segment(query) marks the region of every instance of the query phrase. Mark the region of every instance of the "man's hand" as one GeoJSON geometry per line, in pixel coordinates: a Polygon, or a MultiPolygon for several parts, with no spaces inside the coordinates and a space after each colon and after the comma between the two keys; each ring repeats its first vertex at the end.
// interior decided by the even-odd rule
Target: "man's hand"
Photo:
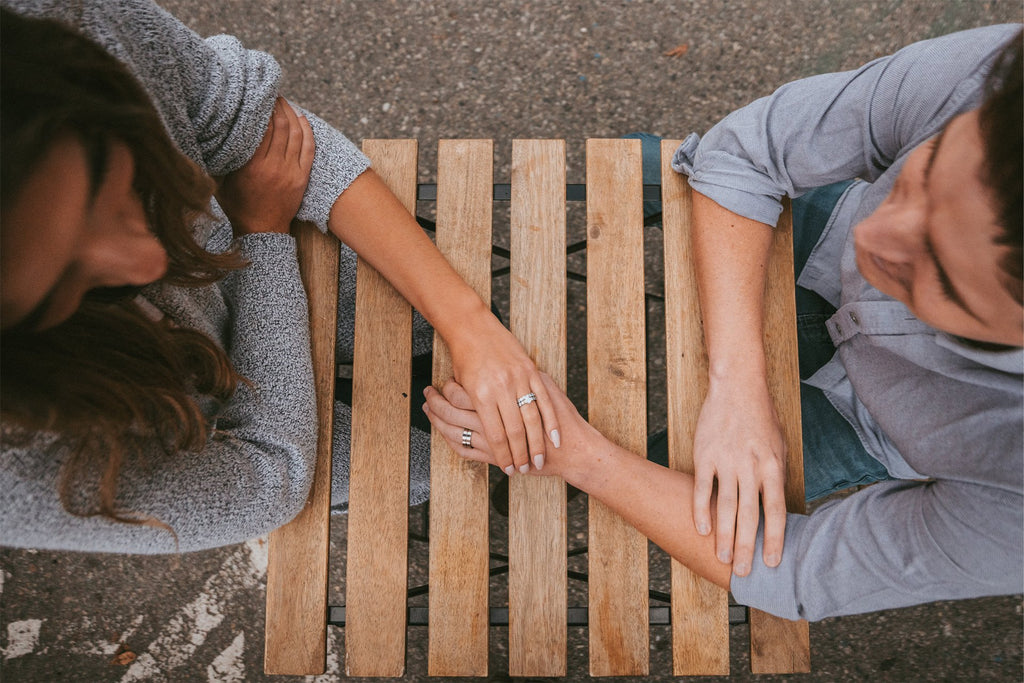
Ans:
{"type": "Polygon", "coordinates": [[[784,490],[786,449],[778,419],[766,386],[762,384],[753,389],[749,383],[733,381],[711,387],[699,417],[694,445],[695,482],[693,505],[694,523],[701,536],[711,533],[711,506],[713,483],[717,478],[716,553],[721,562],[732,563],[735,575],[746,576],[750,572],[759,520],[759,498],[765,514],[763,557],[766,566],[777,566],[781,560],[786,519],[784,490]]]}

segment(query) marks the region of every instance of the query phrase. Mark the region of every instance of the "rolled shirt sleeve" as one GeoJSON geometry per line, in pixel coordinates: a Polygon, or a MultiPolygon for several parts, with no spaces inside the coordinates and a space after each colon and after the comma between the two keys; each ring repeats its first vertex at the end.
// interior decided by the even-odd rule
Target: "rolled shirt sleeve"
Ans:
{"type": "Polygon", "coordinates": [[[855,70],[815,76],[793,82],[727,116],[701,139],[691,135],[676,152],[672,168],[688,175],[691,187],[741,216],[774,226],[781,214],[781,196],[796,197],[813,188],[856,177],[873,182],[906,150],[935,134],[952,112],[963,110],[966,104],[975,105],[987,69],[980,69],[1020,27],[1016,25],[1000,25],[966,31],[910,45],[889,57],[877,59],[855,70]]]}

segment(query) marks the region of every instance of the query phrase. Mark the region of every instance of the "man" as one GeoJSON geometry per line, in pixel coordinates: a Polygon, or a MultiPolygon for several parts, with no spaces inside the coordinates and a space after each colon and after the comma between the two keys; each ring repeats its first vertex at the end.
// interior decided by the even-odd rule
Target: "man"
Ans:
{"type": "MultiPolygon", "coordinates": [[[[919,43],[855,71],[800,80],[730,115],[701,139],[689,137],[673,160],[694,186],[695,251],[711,379],[695,442],[696,477],[678,474],[623,452],[583,423],[562,395],[552,396],[562,429],[562,447],[550,453],[545,470],[598,497],[687,566],[733,592],[738,601],[784,617],[813,619],[945,599],[1020,592],[1022,585],[1022,450],[1022,388],[1024,324],[1021,289],[1021,27],[997,25],[919,43]],[[783,194],[802,197],[794,203],[807,494],[814,498],[851,485],[886,480],[846,498],[824,504],[810,516],[785,514],[782,491],[784,445],[766,388],[761,323],[767,248],[783,194]]],[[[477,428],[457,385],[448,385],[445,396],[428,389],[428,415],[464,456],[487,460],[488,452],[459,448],[461,427],[477,428]]]]}

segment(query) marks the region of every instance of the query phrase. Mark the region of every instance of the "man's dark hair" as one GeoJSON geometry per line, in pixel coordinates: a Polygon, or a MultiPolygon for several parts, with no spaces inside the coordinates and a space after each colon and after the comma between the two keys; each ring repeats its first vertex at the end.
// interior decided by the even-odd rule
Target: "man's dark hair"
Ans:
{"type": "Polygon", "coordinates": [[[1024,31],[1021,31],[1007,44],[995,61],[986,82],[986,98],[979,111],[979,125],[984,147],[982,180],[992,193],[998,222],[1002,230],[995,243],[1008,247],[1008,251],[1000,263],[1006,286],[1017,302],[1024,305],[1024,278],[1022,274],[1022,231],[1024,227],[1024,213],[1022,209],[1022,194],[1024,188],[1024,110],[1022,106],[1022,89],[1024,82],[1022,71],[1022,48],[1024,44],[1024,31]]]}

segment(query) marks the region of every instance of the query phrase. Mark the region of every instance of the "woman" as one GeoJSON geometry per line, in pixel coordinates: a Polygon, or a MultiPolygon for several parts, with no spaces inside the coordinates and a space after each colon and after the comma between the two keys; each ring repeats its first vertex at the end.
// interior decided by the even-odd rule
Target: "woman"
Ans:
{"type": "MultiPolygon", "coordinates": [[[[164,11],[144,0],[117,3],[8,2],[20,15],[59,19],[76,30],[3,12],[3,214],[2,293],[4,422],[2,543],[21,546],[137,552],[183,551],[231,543],[266,532],[291,518],[302,507],[310,483],[315,431],[305,300],[287,227],[294,217],[330,230],[392,282],[446,340],[453,355],[456,376],[475,391],[485,435],[510,475],[544,452],[544,429],[559,437],[538,373],[527,355],[443,258],[348,140],[312,115],[298,113],[276,95],[280,71],[270,56],[245,50],[230,36],[201,40],[164,11]],[[539,399],[520,408],[516,399],[531,392],[539,399]],[[80,29],[102,48],[76,35],[80,29]]],[[[426,450],[414,448],[412,499],[426,499],[426,450]]],[[[352,316],[352,301],[343,303],[342,352],[352,316]]],[[[354,277],[354,255],[346,249],[342,278],[354,277]]],[[[347,453],[347,443],[336,443],[336,456],[347,453]]]]}

